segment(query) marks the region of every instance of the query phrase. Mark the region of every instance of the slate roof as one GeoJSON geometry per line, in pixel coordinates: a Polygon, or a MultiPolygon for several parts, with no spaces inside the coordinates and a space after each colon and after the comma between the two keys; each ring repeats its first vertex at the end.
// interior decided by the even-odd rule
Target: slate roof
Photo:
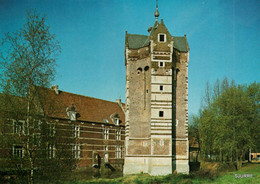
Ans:
{"type": "MultiPolygon", "coordinates": [[[[144,35],[132,34],[127,34],[128,44],[128,48],[131,49],[137,49],[148,46],[150,43],[150,41],[149,36],[144,35]]],[[[187,52],[189,51],[188,47],[189,48],[188,44],[185,39],[185,37],[173,37],[174,43],[173,42],[173,47],[181,52],[187,52]]]]}
{"type": "Polygon", "coordinates": [[[117,102],[113,102],[99,99],[81,95],[60,91],[58,95],[52,89],[48,89],[47,95],[49,100],[42,102],[44,109],[45,114],[49,117],[56,118],[69,119],[66,112],[67,108],[73,105],[77,113],[79,113],[78,121],[83,121],[103,123],[105,119],[108,120],[109,124],[114,124],[111,119],[111,115],[117,113],[120,118],[120,125],[124,125],[125,121],[125,117],[124,113],[122,109],[117,102]]]}
{"type": "Polygon", "coordinates": [[[181,52],[187,52],[189,51],[189,47],[185,37],[173,37],[174,42],[173,43],[173,47],[181,52]]]}
{"type": "MultiPolygon", "coordinates": [[[[151,45],[150,44],[150,37],[154,32],[157,28],[159,24],[158,20],[157,22],[156,20],[155,23],[153,27],[151,29],[150,36],[136,34],[127,34],[127,44],[129,49],[137,49],[151,45]]],[[[173,37],[174,43],[173,42],[173,47],[181,52],[187,52],[189,51],[189,47],[185,37],[173,37]]]]}
{"type": "Polygon", "coordinates": [[[132,34],[127,34],[128,44],[128,48],[131,49],[136,49],[144,47],[149,45],[150,43],[149,36],[144,35],[132,34]]]}

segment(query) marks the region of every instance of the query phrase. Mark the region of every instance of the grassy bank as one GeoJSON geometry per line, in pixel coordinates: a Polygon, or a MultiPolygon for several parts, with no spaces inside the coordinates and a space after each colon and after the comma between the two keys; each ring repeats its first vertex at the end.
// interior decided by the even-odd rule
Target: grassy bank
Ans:
{"type": "Polygon", "coordinates": [[[221,172],[214,175],[205,172],[195,172],[191,174],[187,175],[177,174],[178,175],[158,176],[150,176],[147,174],[143,174],[133,175],[112,179],[102,179],[102,178],[77,182],[71,182],[66,184],[94,184],[98,183],[107,184],[169,184],[167,183],[176,184],[188,184],[219,183],[231,184],[236,183],[240,184],[245,183],[249,184],[260,183],[260,164],[245,164],[240,171],[236,171],[230,172],[231,171],[221,172]]]}

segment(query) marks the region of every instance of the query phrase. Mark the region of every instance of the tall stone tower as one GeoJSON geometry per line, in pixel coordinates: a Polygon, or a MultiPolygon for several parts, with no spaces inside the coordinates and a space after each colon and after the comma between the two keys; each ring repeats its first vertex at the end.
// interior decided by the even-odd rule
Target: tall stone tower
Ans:
{"type": "Polygon", "coordinates": [[[126,77],[126,137],[125,144],[126,148],[124,168],[124,174],[134,174],[142,172],[154,175],[165,175],[173,173],[175,170],[179,173],[189,173],[188,150],[188,77],[189,48],[185,34],[182,38],[171,35],[164,24],[163,20],[158,21],[159,14],[157,5],[155,13],[155,21],[154,26],[148,29],[149,35],[125,34],[125,55],[126,77]]]}

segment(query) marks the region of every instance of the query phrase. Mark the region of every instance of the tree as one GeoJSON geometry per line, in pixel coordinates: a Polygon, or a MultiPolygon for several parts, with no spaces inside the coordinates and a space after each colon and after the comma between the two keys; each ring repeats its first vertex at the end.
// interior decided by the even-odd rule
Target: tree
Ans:
{"type": "MultiPolygon", "coordinates": [[[[2,97],[5,102],[2,107],[4,113],[3,116],[6,119],[11,117],[18,120],[22,117],[26,120],[23,128],[26,145],[25,148],[24,164],[29,168],[28,183],[33,183],[34,173],[36,166],[37,154],[39,151],[46,153],[46,146],[40,149],[34,146],[33,128],[36,118],[44,125],[47,121],[40,101],[46,101],[47,97],[43,92],[42,87],[49,87],[50,83],[54,80],[55,74],[55,62],[57,57],[61,50],[59,43],[56,39],[54,34],[50,33],[50,28],[46,23],[46,17],[39,14],[34,10],[27,11],[26,22],[22,28],[12,34],[8,33],[5,36],[1,45],[0,61],[1,67],[1,90],[3,94],[2,97]]],[[[46,133],[41,135],[47,135],[46,133]]]]}
{"type": "Polygon", "coordinates": [[[207,84],[205,99],[207,105],[203,108],[197,121],[199,122],[199,133],[201,145],[201,151],[205,157],[214,155],[215,159],[222,161],[226,160],[232,161],[236,161],[237,169],[240,169],[242,165],[242,159],[250,148],[255,148],[257,147],[260,134],[260,129],[259,120],[260,112],[259,108],[260,90],[259,83],[253,83],[248,86],[244,85],[236,85],[233,79],[229,85],[228,78],[225,78],[220,85],[218,79],[215,84],[212,93],[210,90],[209,84],[207,84]]]}

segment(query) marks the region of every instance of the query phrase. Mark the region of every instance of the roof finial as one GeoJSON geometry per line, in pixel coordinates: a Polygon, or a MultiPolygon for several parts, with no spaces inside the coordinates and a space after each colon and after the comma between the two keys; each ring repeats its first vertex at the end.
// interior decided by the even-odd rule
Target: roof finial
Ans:
{"type": "Polygon", "coordinates": [[[159,16],[158,5],[158,0],[156,0],[156,10],[154,14],[155,18],[156,18],[157,21],[159,16]]]}

